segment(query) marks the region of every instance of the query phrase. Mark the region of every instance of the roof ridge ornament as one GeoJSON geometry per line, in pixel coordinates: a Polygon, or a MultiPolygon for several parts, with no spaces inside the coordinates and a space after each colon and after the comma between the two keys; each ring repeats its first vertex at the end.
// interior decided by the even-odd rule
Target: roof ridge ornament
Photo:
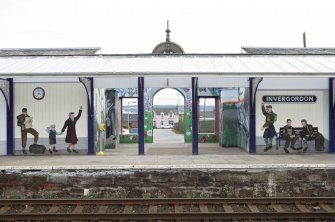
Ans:
{"type": "Polygon", "coordinates": [[[167,20],[167,29],[165,30],[166,34],[166,42],[170,42],[170,34],[171,30],[169,28],[169,20],[167,20]]]}

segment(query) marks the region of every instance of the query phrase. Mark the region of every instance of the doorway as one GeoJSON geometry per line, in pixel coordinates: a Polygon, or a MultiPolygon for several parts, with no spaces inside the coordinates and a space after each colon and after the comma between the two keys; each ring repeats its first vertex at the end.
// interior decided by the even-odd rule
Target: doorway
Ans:
{"type": "Polygon", "coordinates": [[[177,89],[169,88],[165,88],[157,91],[153,96],[153,142],[156,143],[162,144],[181,143],[185,143],[184,136],[185,132],[184,109],[184,101],[185,99],[182,93],[180,93],[177,89]]]}

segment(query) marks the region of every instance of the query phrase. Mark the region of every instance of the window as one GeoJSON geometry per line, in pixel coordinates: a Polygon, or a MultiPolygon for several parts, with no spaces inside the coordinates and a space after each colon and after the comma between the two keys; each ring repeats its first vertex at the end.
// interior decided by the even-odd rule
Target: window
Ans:
{"type": "Polygon", "coordinates": [[[161,118],[164,118],[164,113],[162,111],[161,116],[161,118]]]}
{"type": "Polygon", "coordinates": [[[170,126],[173,126],[174,125],[174,121],[170,120],[169,123],[170,126]]]}
{"type": "Polygon", "coordinates": [[[171,110],[170,114],[170,118],[174,117],[173,116],[173,112],[171,110]]]}
{"type": "Polygon", "coordinates": [[[161,126],[164,126],[164,121],[161,121],[161,126]]]}
{"type": "Polygon", "coordinates": [[[137,134],[138,122],[138,105],[137,103],[138,99],[136,98],[121,98],[122,106],[122,130],[121,134],[130,134],[134,133],[137,134]]]}
{"type": "Polygon", "coordinates": [[[214,133],[216,132],[215,123],[215,114],[216,116],[215,109],[216,111],[215,102],[215,98],[200,98],[199,101],[199,133],[214,133]]]}

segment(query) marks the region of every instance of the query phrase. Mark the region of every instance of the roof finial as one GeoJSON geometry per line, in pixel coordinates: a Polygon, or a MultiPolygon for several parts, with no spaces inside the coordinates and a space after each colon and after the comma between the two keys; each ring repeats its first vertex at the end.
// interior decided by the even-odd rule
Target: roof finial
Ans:
{"type": "Polygon", "coordinates": [[[171,32],[169,28],[169,20],[167,20],[167,28],[165,32],[166,32],[166,42],[169,42],[170,40],[170,34],[169,33],[171,32]]]}
{"type": "Polygon", "coordinates": [[[304,31],[303,36],[303,47],[306,48],[306,33],[304,31]]]}

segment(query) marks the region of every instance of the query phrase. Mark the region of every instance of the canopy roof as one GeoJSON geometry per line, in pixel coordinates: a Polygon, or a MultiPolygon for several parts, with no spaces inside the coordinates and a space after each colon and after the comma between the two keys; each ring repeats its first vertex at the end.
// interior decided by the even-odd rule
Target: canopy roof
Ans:
{"type": "Polygon", "coordinates": [[[124,75],[196,75],[248,75],[252,76],[263,75],[314,75],[333,76],[335,72],[335,55],[262,55],[240,54],[193,54],[173,55],[131,54],[129,55],[97,55],[75,56],[4,56],[0,57],[0,76],[4,77],[9,76],[52,76],[56,75],[69,76],[90,76],[97,77],[101,76],[124,75]]]}

